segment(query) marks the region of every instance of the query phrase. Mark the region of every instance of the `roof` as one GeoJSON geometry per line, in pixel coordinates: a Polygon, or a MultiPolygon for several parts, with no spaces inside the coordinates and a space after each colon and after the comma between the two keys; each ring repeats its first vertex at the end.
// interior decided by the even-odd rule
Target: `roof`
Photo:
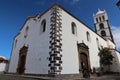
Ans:
{"type": "Polygon", "coordinates": [[[98,8],[98,12],[95,14],[97,15],[105,13],[105,10],[103,11],[99,9],[98,8]]]}
{"type": "Polygon", "coordinates": [[[3,62],[7,63],[8,61],[5,57],[1,56],[0,57],[0,63],[3,62]]]}
{"type": "Polygon", "coordinates": [[[5,57],[1,56],[0,55],[0,59],[7,59],[5,57]]]}

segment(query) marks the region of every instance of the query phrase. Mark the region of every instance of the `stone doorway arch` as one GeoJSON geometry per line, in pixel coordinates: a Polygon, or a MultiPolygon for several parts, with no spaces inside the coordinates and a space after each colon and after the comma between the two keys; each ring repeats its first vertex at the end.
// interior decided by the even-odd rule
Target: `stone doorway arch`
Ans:
{"type": "Polygon", "coordinates": [[[89,77],[90,75],[90,63],[89,50],[88,46],[83,43],[79,43],[78,45],[77,43],[78,48],[78,52],[79,66],[79,71],[81,75],[81,77],[89,77]]]}
{"type": "Polygon", "coordinates": [[[26,61],[27,51],[28,53],[28,47],[24,46],[20,49],[19,54],[18,65],[17,69],[17,73],[20,74],[24,74],[26,61]]]}

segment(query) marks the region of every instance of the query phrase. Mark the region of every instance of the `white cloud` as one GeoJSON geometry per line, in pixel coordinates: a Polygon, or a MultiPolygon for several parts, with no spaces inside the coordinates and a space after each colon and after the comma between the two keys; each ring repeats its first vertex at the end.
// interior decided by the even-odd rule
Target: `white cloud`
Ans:
{"type": "Polygon", "coordinates": [[[81,0],[72,0],[71,4],[75,4],[79,2],[81,0]]]}
{"type": "Polygon", "coordinates": [[[81,0],[73,0],[73,2],[79,2],[81,0]]]}
{"type": "Polygon", "coordinates": [[[120,26],[111,26],[112,32],[114,38],[115,44],[116,42],[117,49],[119,49],[120,51],[120,26]]]}

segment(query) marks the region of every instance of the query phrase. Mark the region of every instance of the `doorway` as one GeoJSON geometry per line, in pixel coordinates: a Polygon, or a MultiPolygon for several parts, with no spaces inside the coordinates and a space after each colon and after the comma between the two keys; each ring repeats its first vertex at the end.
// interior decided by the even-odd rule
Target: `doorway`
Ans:
{"type": "Polygon", "coordinates": [[[84,53],[80,53],[81,66],[82,69],[87,68],[88,68],[88,58],[86,54],[84,53]]]}
{"type": "Polygon", "coordinates": [[[28,47],[24,46],[20,49],[19,54],[18,64],[17,73],[20,74],[24,74],[26,61],[27,51],[28,53],[28,47]]]}
{"type": "Polygon", "coordinates": [[[79,45],[78,43],[78,52],[79,66],[79,71],[83,78],[84,77],[90,77],[90,63],[89,50],[88,45],[87,47],[84,43],[80,43],[79,45]]]}

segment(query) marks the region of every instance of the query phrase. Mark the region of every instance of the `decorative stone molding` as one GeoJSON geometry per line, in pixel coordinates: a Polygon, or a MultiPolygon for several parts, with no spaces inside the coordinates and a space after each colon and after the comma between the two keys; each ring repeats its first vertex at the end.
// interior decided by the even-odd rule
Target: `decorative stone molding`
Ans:
{"type": "Polygon", "coordinates": [[[61,20],[62,22],[61,15],[61,10],[58,6],[54,6],[51,11],[52,13],[51,14],[50,23],[51,21],[50,27],[51,25],[50,32],[50,43],[49,41],[50,45],[49,47],[50,51],[49,53],[50,55],[50,59],[49,57],[50,64],[48,65],[50,68],[51,69],[47,72],[50,74],[59,74],[61,72],[62,68],[61,63],[62,65],[62,59],[61,61],[62,53],[61,55],[62,49],[62,37],[61,39],[62,33],[62,25],[61,27],[62,23],[61,20]]]}
{"type": "Polygon", "coordinates": [[[20,74],[24,74],[26,61],[27,51],[28,53],[28,47],[24,46],[20,49],[19,54],[19,58],[18,62],[17,73],[20,74]]]}
{"type": "Polygon", "coordinates": [[[84,73],[82,72],[84,71],[83,64],[83,62],[85,66],[84,67],[88,68],[86,70],[89,75],[90,73],[89,74],[90,68],[90,60],[89,51],[89,47],[84,43],[78,43],[80,44],[77,43],[78,48],[79,62],[79,70],[81,78],[84,73]]]}

